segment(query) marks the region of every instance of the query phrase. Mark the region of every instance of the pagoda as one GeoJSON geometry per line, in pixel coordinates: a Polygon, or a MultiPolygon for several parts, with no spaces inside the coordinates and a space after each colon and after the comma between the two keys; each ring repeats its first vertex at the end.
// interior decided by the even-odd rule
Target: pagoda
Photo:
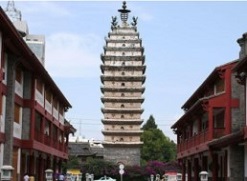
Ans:
{"type": "Polygon", "coordinates": [[[144,49],[136,26],[138,17],[133,17],[130,25],[128,22],[128,14],[131,12],[127,8],[125,0],[120,10],[119,8],[121,22],[119,24],[117,17],[112,17],[111,28],[107,38],[105,38],[106,44],[104,47],[104,51],[101,56],[102,63],[101,68],[102,73],[101,78],[102,85],[101,90],[103,95],[101,99],[103,106],[102,110],[103,116],[102,122],[104,126],[102,132],[104,136],[103,147],[104,145],[104,159],[116,163],[127,165],[140,165],[140,148],[143,143],[140,139],[142,132],[141,127],[142,121],[141,116],[144,111],[141,106],[144,101],[143,94],[145,89],[143,85],[145,81],[145,71],[146,67],[144,64],[145,62],[144,49]]]}

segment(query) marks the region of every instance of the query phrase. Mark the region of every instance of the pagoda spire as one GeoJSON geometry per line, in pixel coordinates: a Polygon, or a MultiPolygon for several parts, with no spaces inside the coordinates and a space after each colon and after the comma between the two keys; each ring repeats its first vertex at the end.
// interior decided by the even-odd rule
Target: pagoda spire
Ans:
{"type": "Polygon", "coordinates": [[[128,19],[128,13],[132,11],[129,10],[125,8],[127,8],[126,3],[126,1],[123,1],[122,9],[119,9],[118,12],[120,12],[120,16],[123,23],[126,24],[126,23],[128,19]]]}

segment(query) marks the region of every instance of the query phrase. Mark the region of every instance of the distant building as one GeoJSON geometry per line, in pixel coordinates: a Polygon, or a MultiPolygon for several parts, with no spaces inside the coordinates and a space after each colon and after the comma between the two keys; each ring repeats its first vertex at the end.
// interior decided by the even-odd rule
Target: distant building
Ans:
{"type": "Polygon", "coordinates": [[[105,39],[106,45],[104,48],[104,52],[101,56],[102,62],[101,69],[102,73],[101,80],[103,85],[101,89],[103,96],[101,100],[104,105],[102,112],[104,117],[102,121],[104,128],[102,132],[104,136],[104,140],[103,144],[104,148],[104,159],[118,163],[122,163],[128,165],[140,165],[140,148],[143,143],[140,139],[142,132],[141,127],[142,121],[141,116],[144,110],[141,107],[144,100],[142,96],[145,89],[143,85],[145,81],[145,71],[146,67],[144,64],[145,62],[144,49],[136,27],[137,23],[137,17],[133,17],[131,24],[127,23],[130,10],[126,9],[126,2],[123,2],[122,9],[119,9],[121,20],[120,24],[118,24],[117,17],[112,17],[112,25],[111,27],[112,31],[108,33],[108,37],[105,39]]]}
{"type": "Polygon", "coordinates": [[[68,159],[68,140],[69,134],[76,131],[70,123],[65,118],[65,113],[71,106],[66,98],[57,86],[40,61],[34,54],[20,34],[23,35],[14,25],[0,6],[0,55],[1,59],[0,64],[0,169],[5,165],[13,167],[13,176],[12,181],[19,181],[23,179],[24,173],[27,173],[37,181],[44,181],[45,169],[51,169],[55,172],[61,172],[61,163],[68,159]]]}
{"type": "Polygon", "coordinates": [[[85,139],[80,136],[74,136],[69,138],[69,155],[78,157],[81,163],[85,162],[87,159],[87,158],[91,157],[92,158],[103,159],[103,147],[101,141],[91,140],[85,139]]]}
{"type": "Polygon", "coordinates": [[[14,1],[8,1],[7,6],[7,7],[5,10],[6,13],[16,28],[20,33],[23,37],[29,47],[33,52],[38,59],[39,59],[42,64],[43,66],[45,62],[45,36],[43,35],[37,35],[29,34],[29,31],[27,22],[22,20],[22,18],[21,11],[17,10],[15,6],[14,1]]]}

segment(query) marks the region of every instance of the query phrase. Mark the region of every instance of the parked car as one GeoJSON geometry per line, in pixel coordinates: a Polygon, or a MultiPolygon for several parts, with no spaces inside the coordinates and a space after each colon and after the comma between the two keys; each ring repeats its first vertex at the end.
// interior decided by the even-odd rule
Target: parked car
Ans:
{"type": "Polygon", "coordinates": [[[103,177],[99,178],[101,179],[95,180],[93,181],[115,181],[117,180],[110,177],[106,176],[103,177]]]}

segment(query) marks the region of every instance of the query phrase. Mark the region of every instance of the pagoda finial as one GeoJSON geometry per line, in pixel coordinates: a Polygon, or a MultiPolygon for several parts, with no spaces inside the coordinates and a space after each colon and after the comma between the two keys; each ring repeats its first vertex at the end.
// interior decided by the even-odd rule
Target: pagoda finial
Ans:
{"type": "Polygon", "coordinates": [[[128,18],[128,13],[132,11],[129,10],[125,8],[127,8],[126,3],[126,1],[123,1],[122,9],[119,9],[118,12],[120,12],[120,16],[122,21],[125,23],[127,22],[128,18]]]}

